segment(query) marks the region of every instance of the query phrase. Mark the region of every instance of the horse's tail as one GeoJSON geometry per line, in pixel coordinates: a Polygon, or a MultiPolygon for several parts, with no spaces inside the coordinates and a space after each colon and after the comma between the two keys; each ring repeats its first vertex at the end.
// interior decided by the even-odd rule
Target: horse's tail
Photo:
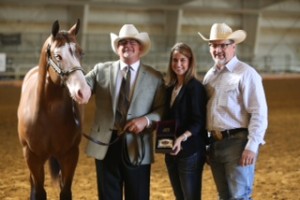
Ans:
{"type": "Polygon", "coordinates": [[[49,160],[49,165],[50,173],[52,180],[57,181],[60,175],[60,172],[61,170],[59,162],[54,157],[50,157],[49,160]]]}

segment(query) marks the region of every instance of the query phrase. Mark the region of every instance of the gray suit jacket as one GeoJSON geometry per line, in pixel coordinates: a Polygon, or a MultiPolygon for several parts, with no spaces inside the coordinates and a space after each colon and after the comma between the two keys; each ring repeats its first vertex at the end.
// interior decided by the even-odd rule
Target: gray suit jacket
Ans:
{"type": "MultiPolygon", "coordinates": [[[[86,79],[92,90],[93,94],[95,94],[95,100],[96,106],[94,122],[91,131],[90,136],[97,140],[107,143],[109,143],[112,134],[111,129],[113,128],[118,98],[115,94],[117,74],[119,67],[119,61],[113,62],[99,63],[86,75],[86,79]]],[[[164,107],[165,89],[162,74],[152,68],[141,63],[138,71],[137,78],[127,116],[127,120],[129,120],[137,117],[146,116],[152,121],[160,121],[164,107]]],[[[153,148],[153,138],[151,129],[146,129],[140,134],[144,134],[145,154],[142,164],[149,164],[154,161],[153,148]]],[[[109,147],[96,144],[90,141],[87,146],[87,154],[90,156],[100,160],[104,159],[109,147]]],[[[135,151],[138,147],[141,151],[141,146],[136,141],[136,135],[130,134],[126,134],[127,145],[130,159],[133,160],[135,156],[135,151]]]]}

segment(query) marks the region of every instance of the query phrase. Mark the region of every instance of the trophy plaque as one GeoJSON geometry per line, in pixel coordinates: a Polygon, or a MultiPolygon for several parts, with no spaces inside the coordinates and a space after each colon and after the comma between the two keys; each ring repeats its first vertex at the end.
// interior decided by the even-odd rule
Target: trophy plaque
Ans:
{"type": "Polygon", "coordinates": [[[175,141],[176,135],[177,124],[175,120],[170,120],[166,121],[163,121],[157,122],[156,133],[155,153],[168,153],[172,152],[172,149],[175,141]]]}

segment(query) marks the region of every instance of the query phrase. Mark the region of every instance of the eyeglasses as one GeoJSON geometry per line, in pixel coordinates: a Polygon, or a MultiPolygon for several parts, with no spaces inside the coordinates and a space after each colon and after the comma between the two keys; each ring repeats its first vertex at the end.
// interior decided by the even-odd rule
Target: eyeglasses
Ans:
{"type": "Polygon", "coordinates": [[[225,49],[230,45],[234,43],[225,43],[221,44],[209,43],[209,46],[214,49],[217,49],[219,46],[221,49],[225,49]]]}
{"type": "Polygon", "coordinates": [[[122,39],[124,40],[120,40],[118,43],[118,45],[126,45],[127,44],[131,45],[135,45],[139,44],[138,41],[137,41],[133,39],[122,39]]]}

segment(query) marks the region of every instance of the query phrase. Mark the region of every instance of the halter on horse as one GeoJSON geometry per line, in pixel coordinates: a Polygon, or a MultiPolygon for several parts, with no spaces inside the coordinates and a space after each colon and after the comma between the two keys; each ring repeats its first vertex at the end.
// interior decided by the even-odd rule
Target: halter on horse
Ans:
{"type": "Polygon", "coordinates": [[[84,77],[83,70],[80,63],[82,52],[76,40],[76,35],[79,29],[79,19],[76,24],[67,31],[59,31],[59,25],[58,21],[53,22],[52,33],[45,42],[42,48],[40,58],[39,65],[31,69],[26,75],[23,82],[20,101],[18,109],[18,126],[19,138],[23,148],[23,154],[30,172],[30,176],[31,190],[30,199],[42,200],[47,199],[44,183],[45,178],[44,169],[45,162],[49,160],[51,176],[54,180],[59,180],[61,189],[60,196],[60,200],[71,200],[72,196],[71,187],[79,155],[79,146],[81,138],[81,119],[73,116],[80,116],[79,107],[74,101],[81,103],[87,103],[91,94],[90,88],[87,84],[84,77]]]}

